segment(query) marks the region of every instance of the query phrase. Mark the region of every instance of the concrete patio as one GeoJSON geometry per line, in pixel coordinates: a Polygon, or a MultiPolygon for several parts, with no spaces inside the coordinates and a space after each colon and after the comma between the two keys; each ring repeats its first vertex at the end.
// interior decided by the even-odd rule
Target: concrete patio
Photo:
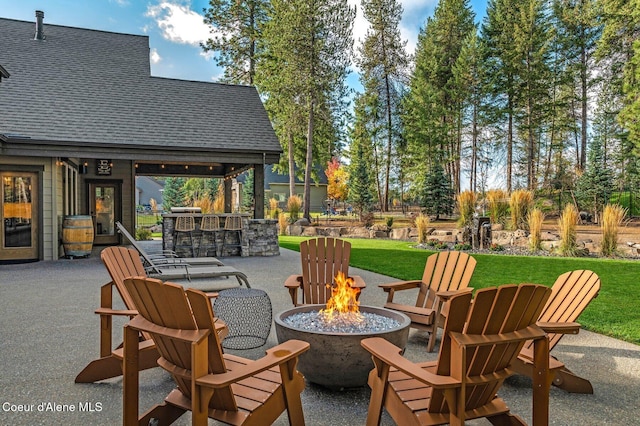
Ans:
{"type": "MultiPolygon", "coordinates": [[[[118,378],[94,384],[74,384],[74,377],[87,363],[98,356],[99,319],[93,312],[99,306],[99,287],[110,279],[99,258],[99,249],[95,249],[88,259],[62,260],[16,265],[0,265],[0,424],[13,425],[54,424],[93,425],[113,425],[122,423],[122,379],[118,378]],[[34,411],[14,411],[23,406],[34,411]]],[[[555,388],[550,389],[550,425],[565,425],[638,424],[638,410],[640,406],[640,347],[582,330],[579,335],[564,337],[554,353],[579,375],[589,378],[595,389],[595,395],[570,394],[555,388]]],[[[369,396],[369,387],[333,392],[309,383],[301,396],[307,425],[359,425],[365,422],[369,396]]],[[[253,288],[264,289],[270,295],[274,314],[292,307],[283,283],[287,276],[299,272],[299,254],[282,248],[281,255],[274,257],[223,258],[223,262],[246,273],[253,288]]],[[[531,382],[525,378],[511,377],[500,392],[513,412],[531,422],[531,382]]],[[[174,386],[168,374],[158,368],[141,373],[141,410],[161,401],[174,386]]],[[[353,268],[350,273],[361,275],[369,287],[362,292],[361,302],[366,305],[382,306],[386,296],[376,285],[395,279],[353,268]]],[[[436,359],[438,347],[432,355],[425,351],[427,339],[423,333],[412,330],[405,355],[413,361],[436,359]]],[[[266,348],[277,345],[274,327],[265,347],[243,351],[228,351],[250,358],[260,358],[266,348]]],[[[175,424],[190,424],[190,417],[187,413],[175,424]]],[[[381,424],[393,425],[391,418],[385,413],[381,424]]],[[[287,425],[287,417],[283,414],[275,424],[287,425]]],[[[468,424],[489,424],[479,420],[468,424]]],[[[124,324],[123,320],[115,324],[118,329],[124,324]]],[[[332,366],[338,375],[340,366],[332,366]]]]}

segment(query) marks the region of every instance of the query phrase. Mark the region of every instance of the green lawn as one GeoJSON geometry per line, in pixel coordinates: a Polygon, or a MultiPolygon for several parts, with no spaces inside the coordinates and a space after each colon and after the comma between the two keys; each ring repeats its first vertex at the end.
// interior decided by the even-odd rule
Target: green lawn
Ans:
{"type": "MultiPolygon", "coordinates": [[[[493,254],[474,254],[477,264],[471,284],[475,289],[509,283],[538,283],[550,286],[561,273],[577,269],[589,269],[597,273],[601,278],[602,286],[598,297],[592,301],[579,320],[585,329],[640,345],[640,261],[584,258],[516,256],[493,254]]],[[[421,278],[427,256],[434,252],[412,248],[412,243],[392,240],[360,239],[347,239],[352,243],[351,266],[383,274],[403,280],[421,278]]],[[[280,247],[299,250],[299,242],[308,237],[280,236],[280,247]]]]}

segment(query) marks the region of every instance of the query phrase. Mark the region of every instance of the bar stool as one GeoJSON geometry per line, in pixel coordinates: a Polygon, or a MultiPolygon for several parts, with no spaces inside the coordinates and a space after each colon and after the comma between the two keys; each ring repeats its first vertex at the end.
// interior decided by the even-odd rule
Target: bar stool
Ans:
{"type": "Polygon", "coordinates": [[[191,257],[196,257],[193,242],[193,232],[195,229],[195,220],[193,215],[178,215],[176,218],[174,230],[174,239],[173,250],[176,251],[180,248],[187,248],[192,252],[191,257]],[[188,243],[183,242],[188,236],[188,243]],[[180,236],[184,240],[179,243],[180,236]]]}
{"type": "Polygon", "coordinates": [[[241,215],[230,215],[226,217],[224,229],[223,244],[222,250],[224,255],[225,248],[239,248],[240,255],[242,255],[242,237],[243,221],[241,215]],[[229,234],[235,234],[236,238],[233,238],[230,242],[228,239],[229,234]],[[237,237],[237,243],[234,241],[237,237]]]}
{"type": "Polygon", "coordinates": [[[214,248],[214,256],[218,256],[217,233],[223,230],[220,226],[220,221],[218,216],[214,215],[203,215],[200,230],[201,231],[200,240],[198,251],[198,256],[208,256],[208,252],[210,248],[214,248]]]}

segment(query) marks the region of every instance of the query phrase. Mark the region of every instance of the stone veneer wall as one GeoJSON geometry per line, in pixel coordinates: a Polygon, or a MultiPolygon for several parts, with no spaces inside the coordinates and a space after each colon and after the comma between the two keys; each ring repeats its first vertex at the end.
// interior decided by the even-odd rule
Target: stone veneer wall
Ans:
{"type": "MultiPolygon", "coordinates": [[[[218,249],[217,254],[212,246],[207,253],[198,253],[201,239],[201,233],[199,229],[201,219],[201,215],[195,215],[196,223],[196,229],[192,234],[193,242],[196,256],[217,256],[224,257],[240,255],[244,257],[249,256],[275,256],[280,254],[278,240],[278,220],[266,219],[255,219],[243,218],[243,229],[241,233],[241,249],[234,247],[223,248],[224,230],[216,232],[216,245],[218,249]]],[[[163,215],[163,250],[173,250],[175,215],[163,215]]],[[[177,248],[177,252],[179,257],[192,257],[191,251],[186,248],[177,248]]],[[[238,244],[236,233],[229,233],[226,240],[230,244],[238,244]]],[[[223,217],[220,222],[224,222],[223,217]]],[[[181,239],[186,237],[180,236],[181,239]]]]}

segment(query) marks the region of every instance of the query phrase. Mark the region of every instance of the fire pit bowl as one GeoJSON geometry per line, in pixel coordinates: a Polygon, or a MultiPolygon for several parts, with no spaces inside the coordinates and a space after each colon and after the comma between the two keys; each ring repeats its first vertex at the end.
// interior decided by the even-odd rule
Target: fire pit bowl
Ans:
{"type": "Polygon", "coordinates": [[[310,350],[300,356],[297,369],[302,373],[308,381],[333,389],[337,389],[364,386],[367,382],[368,375],[374,366],[369,353],[359,344],[363,338],[376,337],[382,337],[401,348],[405,348],[409,332],[410,319],[402,313],[383,308],[367,306],[360,306],[360,312],[376,314],[397,321],[400,325],[380,331],[353,332],[355,333],[306,330],[296,328],[285,322],[288,317],[300,313],[317,312],[325,308],[325,305],[304,305],[284,311],[274,317],[277,337],[279,343],[292,339],[298,339],[310,343],[310,350]]]}

